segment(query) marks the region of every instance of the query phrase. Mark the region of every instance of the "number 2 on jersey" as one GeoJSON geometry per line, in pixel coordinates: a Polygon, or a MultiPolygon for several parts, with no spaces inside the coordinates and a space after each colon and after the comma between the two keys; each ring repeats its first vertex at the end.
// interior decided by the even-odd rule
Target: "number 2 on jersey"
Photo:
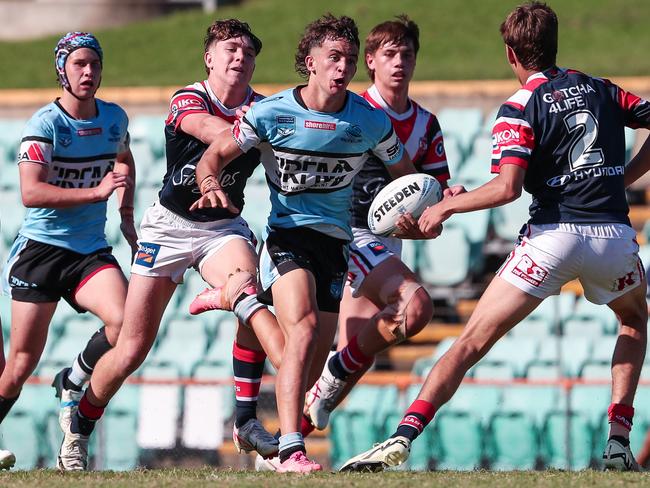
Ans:
{"type": "Polygon", "coordinates": [[[572,171],[591,167],[604,165],[604,157],[602,149],[592,147],[597,138],[599,129],[598,122],[592,113],[587,110],[578,110],[568,115],[563,119],[568,132],[573,136],[568,157],[572,171]]]}

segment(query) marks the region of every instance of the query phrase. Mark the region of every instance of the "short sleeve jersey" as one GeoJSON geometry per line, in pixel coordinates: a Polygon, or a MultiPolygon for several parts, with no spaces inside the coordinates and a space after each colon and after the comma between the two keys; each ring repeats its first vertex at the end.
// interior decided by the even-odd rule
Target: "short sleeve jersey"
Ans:
{"type": "MultiPolygon", "coordinates": [[[[387,114],[398,137],[403,144],[407,153],[418,171],[434,176],[441,184],[446,185],[450,175],[441,129],[437,117],[410,99],[410,107],[405,113],[399,114],[393,111],[384,101],[375,85],[361,94],[374,108],[382,110],[387,114]]],[[[360,228],[367,228],[367,218],[370,206],[374,198],[392,179],[383,163],[375,157],[371,157],[353,181],[353,187],[352,226],[360,228]]]]}
{"type": "Polygon", "coordinates": [[[625,145],[624,128],[650,127],[650,103],[624,90],[607,80],[591,77],[577,71],[554,67],[530,76],[524,86],[500,107],[493,129],[492,171],[497,173],[504,164],[515,164],[525,169],[524,189],[533,195],[529,224],[542,224],[566,222],[579,223],[629,223],[624,184],[625,145]]]}
{"type": "Polygon", "coordinates": [[[268,223],[270,227],[288,228],[307,226],[338,238],[351,239],[350,214],[353,179],[372,154],[386,165],[396,164],[402,157],[403,149],[385,113],[372,107],[358,95],[348,92],[344,107],[337,113],[327,113],[310,110],[303,102],[299,87],[281,92],[254,105],[241,121],[233,127],[233,136],[244,153],[257,146],[260,150],[270,190],[272,207],[268,223]]]}
{"type": "MultiPolygon", "coordinates": [[[[88,120],[78,120],[67,113],[57,100],[43,107],[30,118],[23,132],[17,164],[34,163],[47,167],[47,183],[64,188],[95,188],[107,173],[113,169],[117,155],[129,149],[128,116],[118,105],[96,99],[97,116],[88,120]]],[[[35,241],[68,249],[83,254],[87,254],[108,246],[105,236],[105,227],[107,202],[103,201],[64,208],[29,208],[19,234],[35,241]]]]}
{"type": "MultiPolygon", "coordinates": [[[[241,107],[228,108],[214,95],[207,81],[194,83],[176,92],[171,99],[169,112],[165,125],[167,168],[159,198],[161,204],[176,214],[189,220],[205,222],[233,218],[238,216],[224,209],[218,208],[200,209],[190,212],[189,207],[201,196],[196,180],[195,173],[196,165],[208,146],[198,139],[181,131],[180,124],[185,117],[192,114],[210,114],[231,123],[236,120],[236,110],[241,107]]],[[[244,189],[247,181],[260,161],[259,151],[253,150],[237,158],[226,167],[220,176],[221,185],[234,205],[242,211],[244,204],[244,189]]],[[[264,98],[249,88],[248,92],[242,105],[249,105],[264,98]]]]}

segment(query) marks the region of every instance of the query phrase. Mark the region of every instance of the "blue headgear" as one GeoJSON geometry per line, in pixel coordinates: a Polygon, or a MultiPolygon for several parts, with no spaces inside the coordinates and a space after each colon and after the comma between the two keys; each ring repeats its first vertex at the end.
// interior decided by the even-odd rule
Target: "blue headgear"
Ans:
{"type": "Polygon", "coordinates": [[[62,37],[58,42],[55,49],[55,67],[59,81],[63,87],[69,90],[70,85],[65,72],[65,64],[68,56],[74,51],[81,48],[89,48],[94,50],[99,57],[100,63],[103,63],[103,53],[99,42],[93,34],[84,32],[69,32],[62,37]]]}

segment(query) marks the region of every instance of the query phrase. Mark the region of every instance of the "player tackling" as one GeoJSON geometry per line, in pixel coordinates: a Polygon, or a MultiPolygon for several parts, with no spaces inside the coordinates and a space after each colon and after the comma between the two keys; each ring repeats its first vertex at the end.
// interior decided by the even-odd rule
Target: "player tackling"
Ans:
{"type": "Polygon", "coordinates": [[[446,199],[425,211],[418,221],[422,232],[428,234],[453,214],[495,207],[516,200],[524,187],[533,197],[529,219],[517,244],[480,299],[461,336],[431,370],[417,398],[407,410],[395,433],[386,441],[346,462],[341,470],[381,469],[401,464],[408,458],[411,444],[432,419],[437,410],[453,396],[467,371],[488,352],[495,342],[535,309],[547,297],[559,293],[563,284],[576,278],[581,281],[586,298],[595,304],[607,304],[618,316],[620,323],[619,336],[612,358],[612,396],[608,413],[610,429],[603,457],[606,469],[639,470],[629,447],[629,436],[634,414],[633,402],[645,354],[648,313],[645,300],[646,283],[634,231],[630,226],[624,186],[633,179],[624,177],[624,127],[650,127],[650,104],[608,81],[556,66],[558,23],[554,10],[542,3],[532,2],[515,8],[501,26],[507,59],[522,87],[501,106],[493,129],[492,171],[498,174],[493,180],[470,192],[446,199]]]}

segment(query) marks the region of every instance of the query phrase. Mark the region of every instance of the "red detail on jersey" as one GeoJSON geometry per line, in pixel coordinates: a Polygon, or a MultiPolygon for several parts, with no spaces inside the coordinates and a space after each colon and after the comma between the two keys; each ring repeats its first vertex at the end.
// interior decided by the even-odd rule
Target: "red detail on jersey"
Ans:
{"type": "Polygon", "coordinates": [[[168,125],[172,123],[174,124],[174,130],[178,129],[183,119],[189,114],[205,113],[210,114],[209,110],[204,100],[199,95],[189,92],[183,92],[173,97],[170,103],[170,113],[165,123],[168,125]]]}
{"type": "MultiPolygon", "coordinates": [[[[47,164],[41,148],[38,143],[32,143],[29,147],[27,151],[27,155],[29,159],[29,161],[42,163],[47,164]]],[[[20,159],[25,159],[24,157],[20,159]]]]}
{"type": "Polygon", "coordinates": [[[233,123],[232,134],[236,141],[239,141],[241,133],[240,122],[239,120],[235,120],[234,125],[233,123]]]}
{"type": "Polygon", "coordinates": [[[511,164],[522,167],[522,168],[527,169],[528,167],[528,161],[518,157],[514,156],[508,156],[500,159],[499,164],[497,165],[492,164],[492,172],[500,173],[500,167],[507,164],[511,164]],[[496,171],[495,170],[496,167],[496,171]]]}
{"type": "Polygon", "coordinates": [[[308,129],[323,130],[332,131],[336,130],[336,123],[324,122],[319,121],[305,120],[304,123],[304,127],[308,129]]]}
{"type": "Polygon", "coordinates": [[[533,91],[540,86],[548,81],[549,80],[545,77],[538,77],[540,78],[535,78],[526,83],[523,88],[532,92],[533,91]]]}
{"type": "Polygon", "coordinates": [[[633,109],[643,100],[639,97],[618,87],[618,102],[621,107],[624,111],[628,111],[633,109]]]}

